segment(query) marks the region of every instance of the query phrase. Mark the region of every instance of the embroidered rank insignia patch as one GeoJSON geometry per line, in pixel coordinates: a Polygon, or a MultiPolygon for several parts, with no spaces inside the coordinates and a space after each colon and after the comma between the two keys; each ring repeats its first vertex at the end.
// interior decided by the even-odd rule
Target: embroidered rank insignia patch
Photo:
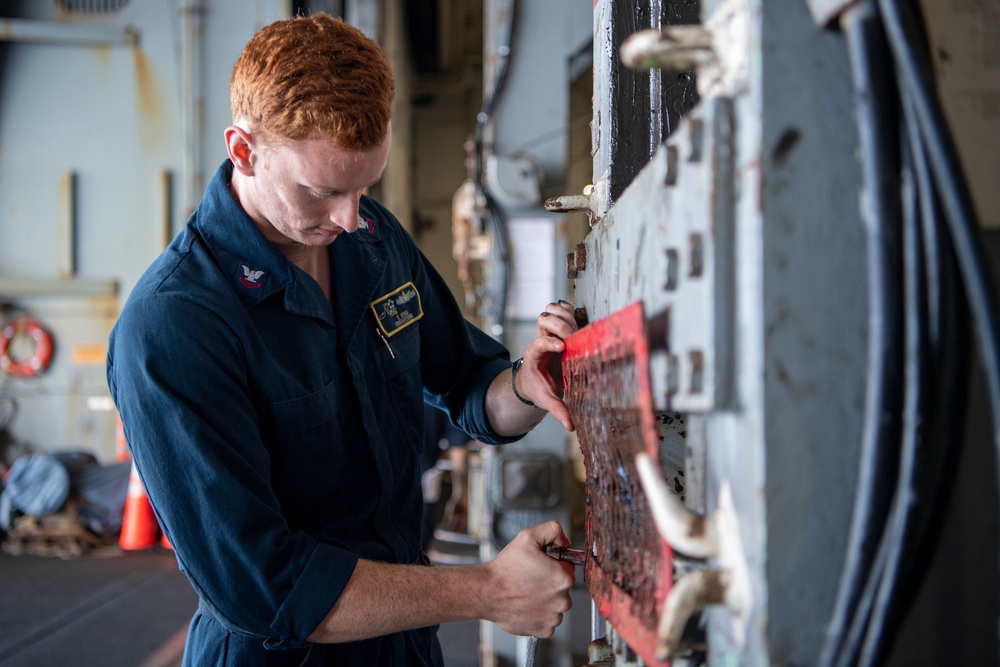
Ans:
{"type": "Polygon", "coordinates": [[[243,275],[239,277],[239,281],[247,290],[259,289],[263,286],[259,281],[265,272],[261,270],[256,270],[249,268],[246,264],[242,265],[243,275]]]}
{"type": "Polygon", "coordinates": [[[395,290],[371,302],[370,306],[377,319],[379,328],[383,335],[390,337],[419,320],[424,315],[419,294],[412,282],[408,282],[395,290]]]}

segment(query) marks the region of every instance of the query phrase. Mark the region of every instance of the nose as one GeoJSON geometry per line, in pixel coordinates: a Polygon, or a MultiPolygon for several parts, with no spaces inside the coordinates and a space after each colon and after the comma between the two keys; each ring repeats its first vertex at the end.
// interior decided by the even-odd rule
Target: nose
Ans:
{"type": "Polygon", "coordinates": [[[359,213],[360,197],[360,192],[356,195],[348,195],[337,199],[329,212],[329,220],[349,233],[352,233],[358,230],[360,223],[359,213]]]}

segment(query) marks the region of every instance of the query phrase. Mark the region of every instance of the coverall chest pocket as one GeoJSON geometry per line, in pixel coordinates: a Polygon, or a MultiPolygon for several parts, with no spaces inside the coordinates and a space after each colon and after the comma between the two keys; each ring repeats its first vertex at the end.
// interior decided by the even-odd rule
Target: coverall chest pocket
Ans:
{"type": "Polygon", "coordinates": [[[422,376],[420,368],[420,335],[419,324],[388,339],[388,347],[384,345],[375,350],[375,361],[380,379],[386,389],[383,395],[387,397],[389,405],[382,406],[379,414],[395,420],[393,424],[382,424],[390,438],[394,432],[402,435],[412,449],[415,456],[419,456],[423,448],[422,419],[422,376]]]}
{"type": "Polygon", "coordinates": [[[262,435],[270,456],[270,476],[273,490],[281,503],[282,510],[293,528],[309,525],[318,502],[324,506],[351,506],[355,479],[371,479],[371,458],[350,426],[354,415],[345,413],[345,405],[349,403],[339,377],[317,391],[289,400],[267,402],[259,408],[262,435]]]}
{"type": "Polygon", "coordinates": [[[262,432],[272,436],[292,435],[312,430],[334,417],[341,398],[341,388],[339,379],[335,379],[320,389],[296,398],[277,401],[262,400],[259,408],[262,432]]]}

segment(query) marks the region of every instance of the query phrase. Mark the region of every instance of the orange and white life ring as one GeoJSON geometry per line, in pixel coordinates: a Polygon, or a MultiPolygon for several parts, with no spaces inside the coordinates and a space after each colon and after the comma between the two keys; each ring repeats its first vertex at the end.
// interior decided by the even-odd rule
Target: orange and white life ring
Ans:
{"type": "Polygon", "coordinates": [[[53,337],[38,321],[26,317],[22,317],[9,324],[0,331],[0,369],[10,377],[25,378],[37,375],[45,370],[51,362],[54,348],[53,337]],[[25,356],[14,353],[22,351],[21,339],[25,339],[28,344],[33,346],[32,354],[25,356]]]}

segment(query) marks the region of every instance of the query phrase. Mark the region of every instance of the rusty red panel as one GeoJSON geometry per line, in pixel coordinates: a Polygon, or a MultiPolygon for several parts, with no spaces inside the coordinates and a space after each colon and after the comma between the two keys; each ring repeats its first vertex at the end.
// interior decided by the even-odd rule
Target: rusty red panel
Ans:
{"type": "Polygon", "coordinates": [[[635,454],[645,450],[654,462],[659,461],[659,443],[649,379],[649,356],[646,338],[644,308],[639,302],[585,327],[567,338],[562,362],[566,402],[572,415],[586,466],[586,551],[590,554],[585,569],[585,581],[602,614],[636,653],[650,666],[663,667],[670,663],[656,659],[656,629],[672,580],[672,551],[656,530],[634,463],[635,454]]]}

